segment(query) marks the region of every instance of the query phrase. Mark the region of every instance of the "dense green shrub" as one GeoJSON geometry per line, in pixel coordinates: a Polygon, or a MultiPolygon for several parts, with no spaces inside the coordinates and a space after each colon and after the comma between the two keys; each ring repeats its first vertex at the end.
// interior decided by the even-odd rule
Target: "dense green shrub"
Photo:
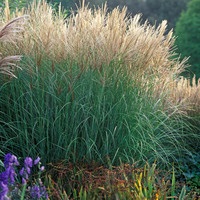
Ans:
{"type": "Polygon", "coordinates": [[[183,12],[176,25],[175,33],[178,38],[177,37],[176,43],[178,47],[178,51],[180,52],[182,57],[189,56],[190,56],[189,63],[191,66],[188,70],[190,75],[192,75],[196,74],[197,78],[200,78],[200,26],[200,0],[191,0],[188,4],[187,11],[183,12]]]}

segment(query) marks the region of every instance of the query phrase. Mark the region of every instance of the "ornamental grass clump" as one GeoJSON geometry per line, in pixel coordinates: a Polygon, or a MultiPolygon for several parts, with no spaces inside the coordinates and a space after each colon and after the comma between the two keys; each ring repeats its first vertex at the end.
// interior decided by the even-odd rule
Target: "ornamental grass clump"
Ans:
{"type": "Polygon", "coordinates": [[[39,154],[45,158],[44,163],[54,162],[65,159],[67,161],[78,162],[82,160],[89,162],[93,160],[106,164],[106,159],[109,155],[112,164],[117,164],[120,157],[124,162],[147,161],[152,162],[157,159],[159,164],[168,164],[171,160],[175,161],[181,154],[185,155],[188,151],[190,138],[196,137],[196,135],[189,134],[191,130],[184,120],[182,115],[172,114],[170,117],[163,109],[162,101],[155,99],[151,91],[147,91],[135,81],[133,81],[129,74],[120,63],[114,63],[103,66],[101,71],[92,68],[82,71],[76,63],[72,65],[68,60],[62,63],[55,63],[53,69],[48,69],[52,62],[47,60],[42,63],[42,68],[38,68],[37,64],[28,59],[22,60],[21,66],[26,65],[17,74],[18,79],[13,80],[9,83],[2,85],[0,97],[0,104],[1,114],[0,116],[1,128],[0,144],[3,152],[10,150],[18,155],[28,155],[35,156],[39,154]],[[25,67],[33,64],[32,69],[36,69],[30,73],[25,67]]]}
{"type": "Polygon", "coordinates": [[[19,166],[20,165],[18,160],[17,157],[9,153],[5,155],[4,160],[4,165],[5,171],[3,171],[0,175],[0,200],[18,199],[22,200],[29,199],[35,200],[44,199],[48,199],[48,195],[46,189],[41,180],[40,177],[41,172],[44,170],[44,166],[39,166],[41,165],[39,156],[38,158],[34,160],[33,161],[31,157],[26,157],[24,161],[24,165],[21,169],[19,173],[20,174],[17,174],[17,166],[19,166]],[[39,177],[37,181],[33,184],[29,181],[34,166],[38,166],[39,170],[39,177]]]}
{"type": "MultiPolygon", "coordinates": [[[[28,155],[35,156],[39,154],[45,159],[45,163],[58,161],[63,159],[74,162],[82,160],[87,161],[95,160],[105,164],[105,160],[109,155],[112,164],[119,162],[119,158],[126,162],[141,161],[151,161],[158,160],[158,162],[168,164],[182,154],[185,155],[190,147],[189,142],[191,138],[197,139],[197,135],[191,134],[192,130],[186,119],[185,113],[181,112],[179,104],[170,100],[170,86],[176,77],[184,68],[185,61],[181,62],[177,59],[171,59],[174,55],[173,46],[174,39],[171,31],[166,35],[166,20],[157,28],[146,23],[140,24],[140,14],[133,17],[127,16],[126,9],[115,8],[112,12],[107,12],[106,6],[92,10],[83,4],[80,8],[65,20],[60,9],[57,14],[45,1],[35,2],[26,10],[13,13],[15,17],[25,14],[30,16],[29,20],[21,34],[22,39],[13,44],[6,44],[1,46],[2,53],[6,56],[8,52],[23,54],[24,58],[19,66],[24,70],[16,72],[18,79],[13,80],[1,86],[0,101],[0,144],[4,152],[10,151],[24,156],[28,155]]],[[[6,23],[8,6],[2,21],[6,23]]]]}

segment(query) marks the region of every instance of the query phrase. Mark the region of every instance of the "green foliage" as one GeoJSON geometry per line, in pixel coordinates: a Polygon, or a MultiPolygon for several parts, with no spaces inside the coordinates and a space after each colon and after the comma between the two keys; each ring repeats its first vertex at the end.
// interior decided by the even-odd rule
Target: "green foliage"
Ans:
{"type": "MultiPolygon", "coordinates": [[[[9,5],[11,12],[14,12],[16,9],[17,8],[20,10],[21,9],[28,6],[32,1],[33,0],[8,0],[9,5]]],[[[0,8],[4,9],[5,5],[5,0],[0,0],[0,8]]]]}
{"type": "MultiPolygon", "coordinates": [[[[2,160],[1,159],[0,162],[0,170],[2,166],[3,168],[4,164],[2,160]]],[[[0,150],[0,157],[3,157],[4,153],[0,150]]]]}
{"type": "Polygon", "coordinates": [[[184,200],[186,197],[186,186],[184,185],[181,191],[179,198],[179,200],[184,200]]]}
{"type": "MultiPolygon", "coordinates": [[[[61,2],[62,7],[63,7],[68,10],[69,10],[73,7],[75,7],[75,5],[75,1],[73,0],[74,1],[70,0],[47,0],[48,3],[57,7],[61,2]]],[[[79,3],[79,1],[76,2],[77,3],[79,3]]]]}
{"type": "Polygon", "coordinates": [[[200,30],[200,0],[191,0],[188,5],[187,11],[183,12],[176,25],[175,33],[177,37],[176,44],[178,48],[179,53],[181,53],[182,58],[185,57],[189,57],[190,55],[189,64],[192,66],[188,68],[188,72],[186,75],[190,74],[191,78],[195,73],[198,79],[199,78],[200,78],[200,30]]]}
{"type": "Polygon", "coordinates": [[[183,160],[179,160],[181,173],[183,175],[180,175],[182,179],[184,179],[187,185],[188,190],[194,190],[199,193],[200,193],[200,159],[200,155],[198,151],[196,154],[188,155],[186,159],[183,160]]]}
{"type": "Polygon", "coordinates": [[[13,79],[8,82],[1,85],[0,90],[0,108],[1,112],[0,119],[1,130],[0,137],[0,145],[3,152],[9,151],[21,156],[31,155],[32,156],[40,155],[45,163],[63,159],[74,161],[84,160],[89,161],[94,160],[99,161],[104,163],[108,155],[111,159],[111,165],[118,162],[120,157],[123,162],[142,161],[147,160],[151,162],[155,160],[159,162],[168,164],[171,160],[175,160],[179,153],[185,150],[189,144],[189,138],[194,138],[181,116],[168,117],[168,114],[162,111],[162,100],[158,101],[153,98],[151,91],[147,92],[137,82],[133,82],[132,77],[128,76],[128,71],[118,63],[114,63],[109,66],[103,66],[101,70],[89,69],[83,71],[76,64],[72,64],[68,61],[56,64],[44,60],[41,66],[37,66],[28,59],[20,66],[24,69],[19,71],[17,75],[18,79],[13,79]],[[27,66],[31,66],[29,72],[27,66]],[[52,68],[48,68],[51,64],[52,68]]]}

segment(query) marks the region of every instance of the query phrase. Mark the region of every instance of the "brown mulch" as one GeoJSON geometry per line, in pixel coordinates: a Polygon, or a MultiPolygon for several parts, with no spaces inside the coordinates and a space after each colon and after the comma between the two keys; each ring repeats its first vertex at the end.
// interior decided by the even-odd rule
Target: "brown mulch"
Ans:
{"type": "MultiPolygon", "coordinates": [[[[76,163],[76,164],[60,162],[56,164],[50,164],[47,166],[51,169],[46,173],[51,176],[51,180],[55,183],[55,187],[57,182],[59,182],[59,186],[62,185],[63,190],[67,189],[65,188],[72,189],[67,191],[68,194],[74,190],[80,191],[82,187],[85,191],[97,191],[99,195],[103,196],[106,195],[110,195],[116,191],[121,192],[128,190],[130,193],[130,188],[133,188],[135,180],[134,176],[144,172],[144,169],[139,168],[134,165],[126,164],[122,164],[119,166],[106,167],[93,162],[89,163],[76,163]]],[[[170,175],[165,173],[167,172],[163,172],[155,170],[154,174],[157,180],[157,189],[165,182],[165,188],[162,188],[162,190],[167,190],[170,185],[170,181],[165,181],[164,175],[169,176],[170,175]]]]}
{"type": "MultiPolygon", "coordinates": [[[[74,164],[72,163],[59,162],[56,164],[47,164],[49,169],[46,174],[50,179],[52,184],[51,191],[52,199],[61,199],[60,193],[67,192],[67,199],[73,200],[73,190],[79,191],[82,189],[88,192],[93,192],[97,195],[103,197],[99,199],[108,199],[104,196],[111,196],[115,191],[119,192],[129,191],[134,190],[134,184],[138,178],[136,176],[141,173],[145,174],[145,168],[138,168],[135,163],[134,165],[126,164],[122,164],[119,166],[106,167],[94,162],[88,163],[82,162],[74,164]]],[[[168,191],[171,185],[171,172],[163,171],[156,169],[153,174],[153,178],[155,178],[155,191],[166,192],[168,191]]],[[[180,191],[185,183],[177,180],[176,188],[180,191]]],[[[200,199],[200,196],[194,195],[196,197],[191,199],[200,199]]],[[[147,167],[146,172],[151,168],[147,167]]]]}

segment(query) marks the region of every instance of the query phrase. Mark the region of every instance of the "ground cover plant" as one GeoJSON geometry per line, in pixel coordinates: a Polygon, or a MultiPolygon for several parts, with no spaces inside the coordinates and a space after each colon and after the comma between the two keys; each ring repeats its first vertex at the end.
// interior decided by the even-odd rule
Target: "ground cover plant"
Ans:
{"type": "MultiPolygon", "coordinates": [[[[17,39],[0,43],[1,52],[3,57],[11,55],[23,55],[19,65],[20,69],[9,68],[15,78],[8,76],[1,76],[0,85],[0,142],[1,150],[4,154],[9,152],[21,157],[41,157],[45,166],[52,162],[53,166],[63,160],[67,163],[90,163],[94,162],[108,167],[117,166],[120,162],[130,164],[137,162],[139,166],[144,166],[146,161],[152,164],[155,160],[160,168],[170,167],[173,162],[178,166],[179,162],[200,151],[195,144],[199,141],[198,119],[199,115],[199,85],[190,85],[188,80],[178,80],[178,75],[184,70],[185,60],[181,62],[177,59],[173,59],[174,55],[173,46],[174,39],[171,32],[165,34],[166,23],[165,21],[157,28],[151,26],[147,23],[141,24],[139,15],[132,18],[126,15],[126,9],[120,10],[116,8],[110,13],[106,13],[106,6],[92,11],[84,4],[66,20],[62,14],[60,7],[58,14],[44,1],[38,3],[34,2],[27,10],[17,11],[11,15],[7,6],[0,22],[2,27],[8,27],[6,23],[11,24],[15,17],[28,16],[28,21],[23,25],[24,29],[14,33],[17,39]]],[[[139,182],[134,183],[134,191],[140,184],[144,187],[133,195],[138,195],[142,191],[140,198],[160,198],[154,184],[154,190],[145,192],[145,183],[141,183],[144,174],[136,177],[139,182]]],[[[180,190],[180,194],[174,192],[174,178],[170,178],[171,182],[171,187],[161,199],[176,195],[184,196],[186,189],[180,190]]],[[[72,198],[76,199],[76,193],[83,194],[82,200],[91,193],[83,187],[79,188],[74,187],[72,198]]],[[[67,199],[71,193],[71,188],[66,196],[63,180],[57,180],[62,198],[67,199]]],[[[124,193],[117,193],[115,199],[122,199],[124,193]]],[[[53,179],[47,178],[48,185],[55,184],[53,179]]],[[[109,183],[108,189],[113,185],[109,183]]],[[[137,196],[131,196],[134,200],[137,196]]]]}

